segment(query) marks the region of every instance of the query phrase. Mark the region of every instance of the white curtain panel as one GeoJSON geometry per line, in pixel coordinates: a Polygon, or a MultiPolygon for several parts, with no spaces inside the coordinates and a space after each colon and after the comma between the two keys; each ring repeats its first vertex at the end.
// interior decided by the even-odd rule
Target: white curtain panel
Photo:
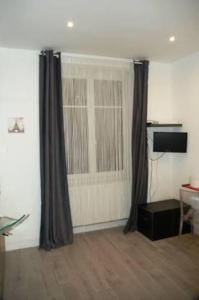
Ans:
{"type": "MultiPolygon", "coordinates": [[[[96,205],[96,201],[102,202],[104,185],[112,184],[112,190],[118,182],[123,188],[120,189],[119,203],[123,201],[127,211],[130,201],[130,193],[123,187],[127,184],[130,185],[131,179],[131,137],[132,115],[133,92],[132,85],[133,81],[131,68],[131,64],[125,61],[121,61],[79,57],[74,57],[67,55],[62,55],[62,62],[63,101],[64,111],[66,155],[67,162],[69,187],[71,191],[71,200],[73,208],[74,194],[78,195],[83,185],[84,187],[84,195],[82,201],[96,205]],[[84,199],[90,197],[96,200],[90,203],[91,199],[84,199]],[[92,190],[92,193],[89,192],[89,186],[92,190]]],[[[98,202],[102,218],[93,218],[92,221],[86,221],[76,220],[77,208],[72,209],[76,225],[82,224],[102,222],[120,218],[119,210],[124,208],[112,208],[117,210],[117,214],[112,213],[110,206],[113,200],[110,199],[108,206],[103,208],[98,202]],[[107,208],[109,212],[107,215],[107,208]]],[[[114,191],[109,190],[109,198],[115,198],[114,191]]]]}

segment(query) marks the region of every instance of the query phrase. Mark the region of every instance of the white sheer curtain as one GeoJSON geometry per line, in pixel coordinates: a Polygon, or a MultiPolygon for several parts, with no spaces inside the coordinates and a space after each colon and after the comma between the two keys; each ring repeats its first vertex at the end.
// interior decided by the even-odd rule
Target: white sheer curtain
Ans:
{"type": "Polygon", "coordinates": [[[99,193],[99,185],[111,183],[118,182],[131,181],[131,134],[132,112],[132,80],[130,68],[130,63],[111,60],[75,57],[63,55],[62,60],[63,96],[65,131],[66,151],[69,187],[77,188],[82,185],[96,185],[96,193],[99,193]]]}

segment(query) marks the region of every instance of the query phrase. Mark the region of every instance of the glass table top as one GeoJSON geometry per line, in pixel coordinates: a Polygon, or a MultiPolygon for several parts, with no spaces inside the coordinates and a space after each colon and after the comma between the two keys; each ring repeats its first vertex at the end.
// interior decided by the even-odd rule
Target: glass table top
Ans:
{"type": "Polygon", "coordinates": [[[24,214],[25,215],[23,215],[19,218],[18,219],[12,218],[6,216],[0,217],[0,235],[8,235],[10,231],[14,229],[17,226],[26,220],[29,216],[24,214]]]}

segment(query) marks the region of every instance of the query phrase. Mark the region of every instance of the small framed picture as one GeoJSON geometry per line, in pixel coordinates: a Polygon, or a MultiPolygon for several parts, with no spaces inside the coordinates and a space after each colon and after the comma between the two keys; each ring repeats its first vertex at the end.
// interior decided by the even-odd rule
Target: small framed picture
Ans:
{"type": "Polygon", "coordinates": [[[8,123],[8,133],[24,133],[25,129],[24,131],[24,118],[20,117],[16,117],[14,118],[9,118],[8,123]]]}

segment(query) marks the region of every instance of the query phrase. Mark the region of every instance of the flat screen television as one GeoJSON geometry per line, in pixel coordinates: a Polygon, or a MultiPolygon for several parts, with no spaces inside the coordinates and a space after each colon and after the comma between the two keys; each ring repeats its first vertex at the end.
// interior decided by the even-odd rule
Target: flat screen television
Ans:
{"type": "Polygon", "coordinates": [[[172,152],[183,153],[187,152],[187,133],[185,132],[154,132],[153,141],[153,151],[156,152],[172,152]]]}

